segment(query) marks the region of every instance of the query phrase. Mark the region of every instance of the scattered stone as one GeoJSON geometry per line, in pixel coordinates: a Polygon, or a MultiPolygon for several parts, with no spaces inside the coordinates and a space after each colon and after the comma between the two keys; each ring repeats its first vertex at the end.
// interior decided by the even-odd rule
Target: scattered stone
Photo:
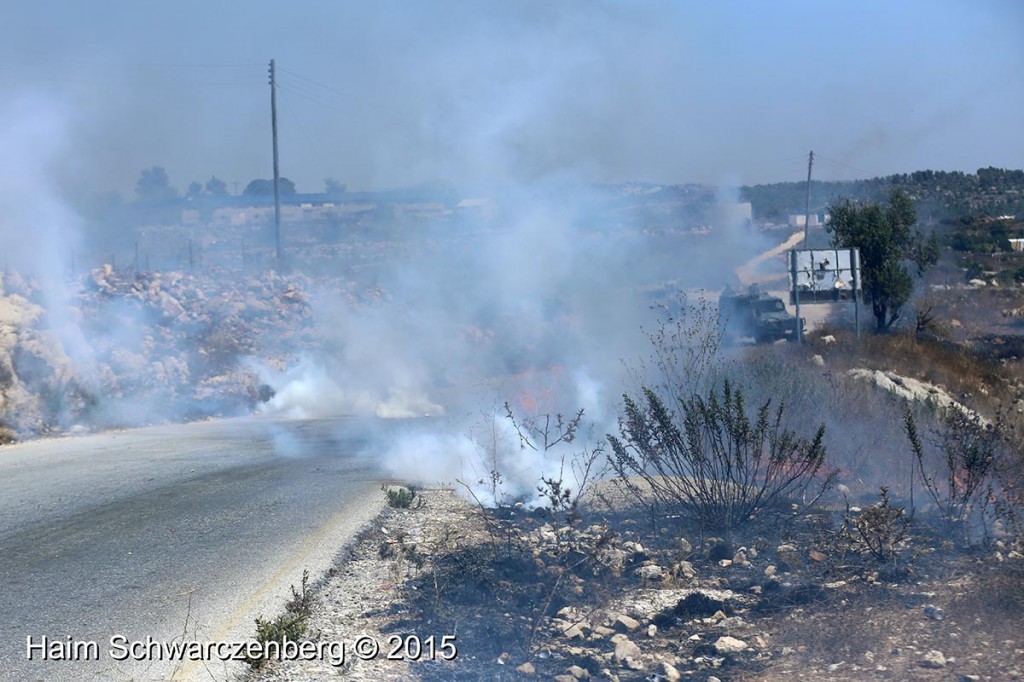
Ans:
{"type": "Polygon", "coordinates": [[[536,672],[534,665],[528,661],[516,667],[517,672],[523,675],[534,675],[536,672]]]}
{"type": "Polygon", "coordinates": [[[620,631],[626,631],[631,632],[637,630],[641,624],[635,619],[623,614],[619,614],[614,621],[614,627],[620,631]]]}
{"type": "Polygon", "coordinates": [[[585,638],[585,634],[579,624],[573,624],[562,632],[563,636],[571,641],[585,638]]]}
{"type": "Polygon", "coordinates": [[[765,577],[770,577],[774,576],[777,572],[777,567],[774,565],[770,565],[765,568],[764,573],[765,577]]]}
{"type": "Polygon", "coordinates": [[[663,573],[661,567],[656,565],[647,565],[639,568],[636,572],[641,579],[645,581],[660,581],[663,577],[663,573]]]}
{"type": "Polygon", "coordinates": [[[728,567],[732,565],[733,561],[729,559],[723,559],[719,561],[719,565],[724,568],[728,567]]]}
{"type": "Polygon", "coordinates": [[[721,620],[718,624],[721,628],[728,630],[733,630],[745,626],[746,622],[740,617],[737,616],[733,617],[728,617],[721,620]]]}
{"type": "Polygon", "coordinates": [[[657,625],[653,624],[649,624],[646,631],[647,637],[652,638],[656,637],[658,630],[657,625]]]}
{"type": "Polygon", "coordinates": [[[693,551],[691,543],[685,538],[679,538],[678,542],[680,551],[685,555],[689,555],[693,551]]]}
{"type": "Polygon", "coordinates": [[[683,560],[673,565],[672,570],[672,577],[677,580],[687,583],[691,583],[697,580],[697,573],[690,562],[683,560]]]}
{"type": "Polygon", "coordinates": [[[919,662],[920,667],[931,669],[940,669],[945,667],[947,662],[943,654],[936,650],[929,650],[919,662]]]}
{"type": "Polygon", "coordinates": [[[681,673],[671,663],[665,662],[661,662],[661,675],[669,682],[678,682],[682,677],[681,673]]]}
{"type": "Polygon", "coordinates": [[[812,363],[820,367],[824,367],[825,363],[824,358],[819,354],[814,354],[811,358],[812,363]]]}
{"type": "Polygon", "coordinates": [[[780,561],[785,563],[793,568],[798,568],[803,565],[802,559],[796,547],[790,544],[782,544],[777,547],[776,553],[780,561]]]}
{"type": "Polygon", "coordinates": [[[811,550],[807,553],[810,559],[816,562],[823,562],[827,559],[827,555],[819,551],[815,550],[811,550]]]}
{"type": "Polygon", "coordinates": [[[641,555],[646,554],[644,547],[640,543],[633,541],[627,541],[623,543],[622,548],[625,551],[629,554],[634,555],[641,555]]]}
{"type": "Polygon", "coordinates": [[[722,636],[714,644],[715,649],[722,654],[729,654],[742,652],[747,648],[747,644],[742,640],[729,636],[722,636]]]}
{"type": "Polygon", "coordinates": [[[733,557],[732,562],[733,564],[741,566],[748,564],[747,552],[742,548],[736,552],[736,553],[733,557]]]}
{"type": "Polygon", "coordinates": [[[577,665],[573,665],[566,670],[566,673],[570,675],[573,678],[579,680],[585,680],[590,679],[591,675],[589,671],[577,665]]]}
{"type": "Polygon", "coordinates": [[[642,655],[640,648],[628,638],[624,638],[617,642],[613,655],[613,659],[620,664],[625,663],[628,667],[630,658],[635,661],[642,655]]]}
{"type": "Polygon", "coordinates": [[[615,547],[607,546],[599,550],[596,557],[597,561],[617,575],[621,573],[628,559],[628,555],[626,551],[615,547]]]}

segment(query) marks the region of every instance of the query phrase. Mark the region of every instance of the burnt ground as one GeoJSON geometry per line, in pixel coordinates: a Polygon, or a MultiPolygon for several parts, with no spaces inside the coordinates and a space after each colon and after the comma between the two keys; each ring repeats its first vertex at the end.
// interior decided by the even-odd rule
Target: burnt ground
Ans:
{"type": "Polygon", "coordinates": [[[882,558],[860,554],[842,531],[842,513],[826,512],[782,527],[745,529],[731,541],[691,536],[679,529],[655,528],[631,510],[618,509],[560,518],[518,507],[484,510],[459,500],[451,490],[423,491],[423,507],[387,510],[319,592],[311,629],[321,637],[350,639],[367,632],[383,641],[455,634],[458,653],[452,661],[422,653],[417,660],[350,660],[340,669],[321,661],[271,663],[250,680],[358,679],[363,680],[441,680],[604,679],[624,682],[672,680],[1003,680],[1024,678],[1024,557],[1003,541],[964,550],[919,523],[882,558]]]}

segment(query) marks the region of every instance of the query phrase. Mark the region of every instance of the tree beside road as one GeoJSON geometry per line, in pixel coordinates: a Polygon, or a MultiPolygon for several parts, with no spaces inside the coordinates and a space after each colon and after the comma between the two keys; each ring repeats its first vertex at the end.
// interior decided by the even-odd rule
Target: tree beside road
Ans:
{"type": "Polygon", "coordinates": [[[887,203],[869,202],[860,203],[845,199],[830,206],[826,229],[832,236],[832,246],[839,248],[858,248],[860,252],[861,272],[864,291],[871,303],[878,333],[888,332],[900,318],[902,307],[909,300],[914,288],[914,280],[909,267],[915,266],[918,278],[937,262],[939,254],[938,240],[934,233],[928,238],[917,228],[917,216],[913,201],[907,193],[898,189],[892,191],[887,203]]]}

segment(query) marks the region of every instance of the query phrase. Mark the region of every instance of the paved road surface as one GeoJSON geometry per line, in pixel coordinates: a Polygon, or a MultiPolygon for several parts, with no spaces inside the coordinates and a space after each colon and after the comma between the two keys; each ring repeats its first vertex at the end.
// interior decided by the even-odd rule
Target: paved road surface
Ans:
{"type": "Polygon", "coordinates": [[[184,638],[211,641],[252,639],[254,616],[279,612],[291,584],[299,584],[304,568],[316,575],[327,569],[339,548],[381,508],[379,474],[367,449],[369,423],[345,419],[289,422],[250,418],[151,428],[27,443],[0,449],[0,680],[132,680],[182,678],[225,680],[238,667],[225,669],[224,664],[188,665],[110,660],[110,636],[170,642],[184,638]],[[100,661],[28,661],[27,637],[66,644],[68,635],[86,647],[78,652],[91,657],[87,642],[96,641],[100,661]]]}

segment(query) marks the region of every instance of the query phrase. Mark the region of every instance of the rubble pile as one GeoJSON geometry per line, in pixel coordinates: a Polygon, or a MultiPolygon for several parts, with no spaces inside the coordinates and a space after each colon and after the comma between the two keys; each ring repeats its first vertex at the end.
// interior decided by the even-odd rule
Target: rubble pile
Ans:
{"type": "Polygon", "coordinates": [[[349,282],[269,272],[248,274],[208,271],[203,273],[118,271],[107,264],[88,273],[70,288],[71,292],[57,307],[37,282],[8,272],[0,296],[0,441],[76,430],[125,426],[244,413],[273,394],[259,379],[258,367],[283,368],[297,353],[318,343],[309,291],[327,291],[340,304],[361,305],[349,282]]]}

